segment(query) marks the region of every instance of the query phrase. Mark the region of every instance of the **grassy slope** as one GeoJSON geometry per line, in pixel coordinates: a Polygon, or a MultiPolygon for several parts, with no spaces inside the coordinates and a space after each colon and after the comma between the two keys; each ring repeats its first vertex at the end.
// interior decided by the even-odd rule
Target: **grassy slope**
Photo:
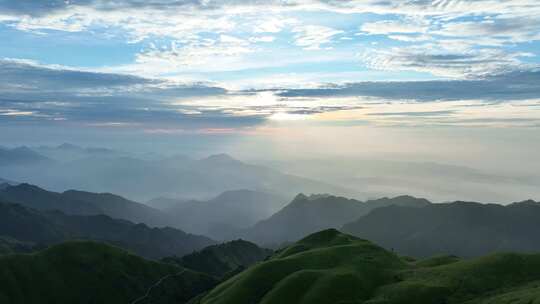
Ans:
{"type": "Polygon", "coordinates": [[[417,262],[407,262],[395,255],[367,241],[361,240],[334,230],[326,230],[307,237],[273,256],[270,260],[257,264],[246,271],[219,285],[200,301],[204,304],[242,303],[322,303],[368,303],[372,304],[411,303],[417,304],[430,303],[511,304],[513,299],[519,299],[520,303],[537,303],[540,291],[540,255],[514,254],[496,254],[470,260],[460,260],[454,257],[438,257],[417,262]]]}
{"type": "Polygon", "coordinates": [[[391,269],[400,269],[406,266],[398,257],[366,241],[361,240],[339,233],[334,230],[325,230],[301,240],[283,251],[278,253],[271,259],[255,266],[223,283],[211,292],[203,299],[202,303],[315,303],[336,303],[337,299],[344,301],[367,299],[373,294],[377,286],[392,280],[392,274],[384,270],[391,269]]]}
{"type": "MultiPolygon", "coordinates": [[[[144,294],[149,287],[161,278],[167,275],[179,273],[182,269],[175,266],[148,261],[117,248],[104,244],[92,242],[67,242],[34,254],[7,255],[0,257],[0,303],[38,303],[42,304],[51,303],[59,304],[64,303],[128,303],[144,294]]],[[[172,277],[166,281],[164,286],[152,292],[151,297],[154,303],[183,303],[192,297],[215,285],[215,280],[205,275],[187,271],[178,276],[172,277]]]]}
{"type": "Polygon", "coordinates": [[[175,257],[163,259],[164,262],[174,263],[187,268],[214,276],[221,277],[239,268],[246,268],[259,261],[263,260],[272,254],[272,250],[261,248],[254,244],[243,240],[236,240],[221,244],[209,246],[203,249],[184,256],[180,258],[175,257]]]}

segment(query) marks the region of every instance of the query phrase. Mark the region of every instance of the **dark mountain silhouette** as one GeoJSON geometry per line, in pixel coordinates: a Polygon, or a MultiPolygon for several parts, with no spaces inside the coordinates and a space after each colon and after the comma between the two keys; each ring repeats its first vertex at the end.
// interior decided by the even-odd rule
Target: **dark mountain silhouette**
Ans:
{"type": "Polygon", "coordinates": [[[208,201],[195,201],[179,202],[170,207],[163,210],[155,209],[144,204],[138,203],[110,193],[95,193],[83,191],[71,190],[60,193],[45,190],[36,186],[28,184],[19,184],[19,185],[0,188],[0,200],[20,204],[37,210],[58,210],[70,215],[93,215],[104,214],[113,218],[124,219],[136,223],[144,223],[150,226],[161,227],[170,226],[198,234],[205,234],[218,237],[227,236],[226,232],[248,227],[260,220],[268,217],[278,210],[283,206],[286,199],[278,195],[257,191],[243,190],[227,191],[208,201]]]}
{"type": "Polygon", "coordinates": [[[533,201],[526,201],[505,206],[494,204],[483,204],[467,202],[459,202],[429,205],[422,208],[411,208],[399,206],[393,206],[377,209],[351,223],[344,225],[343,230],[354,235],[371,240],[389,249],[393,249],[402,254],[420,257],[430,256],[436,254],[452,254],[464,257],[478,256],[498,251],[536,252],[540,250],[540,217],[540,204],[533,201]]]}
{"type": "Polygon", "coordinates": [[[277,195],[259,191],[243,190],[235,190],[233,191],[227,191],[208,201],[194,201],[182,202],[166,209],[162,211],[173,217],[180,227],[188,231],[195,233],[208,235],[218,239],[222,239],[226,236],[225,231],[246,228],[263,219],[267,218],[280,209],[288,199],[277,195]]]}
{"type": "Polygon", "coordinates": [[[105,215],[84,216],[80,215],[67,215],[59,211],[40,211],[14,204],[0,203],[0,235],[7,236],[20,241],[29,242],[41,245],[53,244],[72,239],[87,239],[103,241],[128,249],[142,256],[150,258],[161,258],[167,256],[176,255],[180,256],[215,243],[206,237],[189,234],[177,229],[169,228],[151,228],[143,224],[137,224],[124,220],[114,219],[105,215]]]}
{"type": "Polygon", "coordinates": [[[172,218],[158,210],[154,209],[143,204],[128,200],[122,197],[113,194],[105,193],[94,193],[82,191],[70,190],[60,193],[45,190],[36,186],[28,184],[21,184],[19,185],[6,187],[0,190],[0,200],[20,204],[34,209],[43,210],[58,210],[67,214],[80,215],[91,215],[104,214],[114,218],[124,219],[137,223],[144,223],[151,226],[163,227],[166,226],[176,226],[172,218]]]}
{"type": "Polygon", "coordinates": [[[194,296],[211,288],[217,284],[217,280],[209,276],[178,267],[174,265],[149,261],[112,246],[101,243],[75,241],[57,245],[34,254],[0,256],[0,303],[51,304],[96,303],[132,303],[138,298],[137,304],[150,304],[185,303],[194,296]]]}
{"type": "Polygon", "coordinates": [[[176,264],[187,268],[208,274],[219,278],[226,276],[232,272],[238,272],[258,262],[263,260],[272,254],[272,250],[261,248],[250,242],[242,240],[235,240],[228,242],[209,246],[203,249],[181,257],[172,257],[163,259],[163,261],[176,264]]]}
{"type": "Polygon", "coordinates": [[[48,164],[52,163],[52,160],[34,151],[27,147],[21,146],[23,147],[12,148],[14,149],[2,148],[0,146],[0,166],[9,166],[32,165],[39,165],[48,164]]]}
{"type": "Polygon", "coordinates": [[[169,216],[158,210],[143,204],[128,200],[120,196],[108,193],[94,193],[82,191],[69,190],[62,193],[62,196],[77,201],[89,203],[100,209],[102,213],[114,218],[119,218],[128,220],[137,223],[144,223],[151,226],[160,226],[173,225],[175,224],[169,216]]]}
{"type": "Polygon", "coordinates": [[[0,190],[0,200],[20,204],[34,209],[43,210],[59,210],[68,214],[102,214],[104,211],[95,204],[83,201],[73,199],[62,194],[45,190],[33,185],[24,183],[16,186],[10,186],[0,190]]]}
{"type": "Polygon", "coordinates": [[[424,206],[431,203],[424,199],[420,199],[409,196],[401,196],[393,198],[385,198],[363,202],[357,200],[328,195],[317,195],[307,196],[300,193],[293,201],[269,218],[258,223],[252,227],[244,231],[241,235],[252,241],[265,245],[265,244],[274,246],[283,243],[295,241],[306,235],[323,229],[332,228],[339,228],[344,224],[354,220],[366,214],[373,209],[390,205],[403,205],[415,207],[424,206]]]}
{"type": "Polygon", "coordinates": [[[453,257],[441,257],[420,261],[412,261],[402,258],[370,242],[330,229],[310,235],[273,255],[270,259],[255,265],[222,283],[196,302],[200,304],[258,303],[271,304],[298,304],[373,303],[388,304],[407,303],[422,304],[445,303],[495,303],[499,304],[520,303],[536,303],[539,295],[538,282],[540,278],[540,254],[517,254],[511,253],[490,255],[475,259],[463,260],[453,257]]]}
{"type": "Polygon", "coordinates": [[[1,191],[7,188],[7,187],[17,185],[17,183],[12,181],[0,178],[0,191],[1,191]]]}

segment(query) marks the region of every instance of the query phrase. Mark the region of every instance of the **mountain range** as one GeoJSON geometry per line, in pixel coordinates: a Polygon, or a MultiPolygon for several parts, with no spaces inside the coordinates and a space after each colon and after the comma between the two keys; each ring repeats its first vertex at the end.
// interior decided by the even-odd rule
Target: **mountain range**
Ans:
{"type": "MultiPolygon", "coordinates": [[[[139,201],[147,201],[157,197],[179,197],[191,199],[207,200],[226,191],[244,189],[273,193],[291,197],[300,192],[314,193],[319,192],[350,194],[354,191],[315,180],[287,174],[262,166],[246,164],[225,154],[212,155],[202,159],[194,159],[183,155],[153,159],[146,159],[127,153],[108,152],[84,154],[77,158],[63,157],[61,152],[47,154],[58,159],[52,160],[26,147],[9,150],[9,155],[0,154],[0,162],[3,177],[39,185],[57,191],[64,191],[68,189],[81,189],[86,191],[115,193],[139,201]],[[16,157],[20,159],[17,163],[10,160],[16,157]],[[33,158],[44,159],[38,162],[33,158]]],[[[72,150],[75,148],[57,147],[52,150],[72,150]]]]}
{"type": "MultiPolygon", "coordinates": [[[[11,224],[17,228],[9,233],[0,230],[0,236],[10,237],[19,242],[26,242],[36,245],[51,244],[76,238],[104,240],[134,251],[143,256],[155,258],[188,253],[214,243],[211,239],[225,241],[241,238],[269,248],[277,248],[298,240],[304,236],[327,228],[337,228],[354,235],[371,240],[390,250],[414,257],[424,257],[440,254],[452,254],[463,257],[475,257],[498,251],[533,252],[540,250],[540,239],[535,232],[540,230],[540,203],[528,201],[507,205],[460,202],[433,204],[426,199],[404,196],[363,201],[325,194],[307,196],[299,193],[289,204],[283,197],[263,192],[246,190],[229,191],[207,201],[182,201],[160,210],[108,193],[94,193],[71,190],[61,193],[48,191],[29,184],[20,184],[13,186],[9,185],[0,190],[0,202],[16,203],[21,206],[3,204],[7,223],[8,216],[19,213],[25,214],[11,224]],[[30,231],[23,227],[36,227],[30,231]],[[28,220],[22,224],[21,219],[28,220]]],[[[33,248],[4,240],[4,251],[14,251],[8,248],[33,248]]]]}
{"type": "Polygon", "coordinates": [[[25,146],[15,148],[6,148],[0,147],[0,166],[12,166],[29,165],[33,165],[50,164],[53,160],[40,154],[25,146]]]}
{"type": "Polygon", "coordinates": [[[52,159],[59,161],[70,161],[92,157],[119,157],[126,156],[129,154],[124,152],[116,150],[106,148],[84,147],[68,143],[64,143],[57,146],[44,146],[32,147],[31,149],[37,153],[46,157],[52,159]]]}
{"type": "Polygon", "coordinates": [[[32,209],[16,204],[0,203],[0,235],[8,237],[19,242],[23,242],[41,246],[49,245],[76,239],[86,239],[107,242],[129,250],[145,257],[155,259],[175,255],[183,255],[215,243],[214,241],[206,237],[189,234],[175,228],[151,228],[144,224],[137,224],[124,220],[114,219],[105,215],[67,215],[59,211],[43,211],[32,209]]]}
{"type": "Polygon", "coordinates": [[[373,210],[371,213],[343,226],[343,231],[375,242],[386,248],[394,250],[402,254],[418,257],[425,257],[440,254],[451,254],[463,257],[471,257],[483,255],[493,252],[515,251],[520,252],[540,252],[540,203],[530,200],[505,206],[497,204],[484,204],[469,202],[458,202],[439,204],[431,204],[421,208],[412,208],[404,206],[390,206],[373,210]]]}
{"type": "MultiPolygon", "coordinates": [[[[156,227],[170,226],[198,234],[204,234],[221,239],[225,232],[248,227],[261,220],[267,218],[286,204],[287,199],[278,195],[258,191],[244,190],[227,191],[207,201],[182,201],[171,199],[166,200],[170,205],[159,210],[150,206],[129,200],[120,196],[108,193],[95,193],[83,191],[71,190],[60,193],[46,190],[34,185],[24,183],[16,185],[5,184],[0,189],[0,201],[15,203],[38,210],[58,210],[71,215],[93,215],[104,214],[114,218],[122,219],[137,223],[142,223],[156,227]]],[[[151,203],[158,204],[160,200],[152,200],[151,203]]]]}
{"type": "Polygon", "coordinates": [[[281,197],[262,192],[246,190],[228,191],[208,201],[168,200],[161,210],[111,194],[70,190],[62,193],[51,192],[29,184],[6,185],[0,195],[0,230],[0,303],[188,303],[192,304],[247,303],[345,303],[394,304],[403,303],[428,304],[437,303],[498,304],[533,303],[540,298],[540,256],[532,253],[540,251],[540,203],[530,200],[506,205],[459,202],[434,204],[425,199],[408,196],[361,201],[327,194],[307,195],[299,194],[287,205],[281,197]],[[273,252],[241,239],[220,244],[206,237],[191,234],[169,227],[158,228],[113,217],[136,218],[143,222],[153,219],[204,220],[206,213],[211,224],[223,219],[234,227],[235,235],[260,244],[270,244],[279,249],[273,252]],[[279,210],[249,227],[244,217],[261,216],[279,210]],[[345,234],[331,227],[341,227],[345,234]]]}
{"type": "Polygon", "coordinates": [[[49,191],[33,185],[23,183],[14,186],[10,186],[0,189],[0,200],[20,204],[34,209],[43,210],[58,210],[70,215],[93,215],[104,214],[114,218],[118,218],[128,220],[137,223],[144,223],[148,225],[161,227],[166,226],[174,226],[173,220],[165,214],[160,211],[143,204],[128,200],[122,197],[108,193],[94,193],[82,191],[70,190],[60,193],[49,191]]]}
{"type": "Polygon", "coordinates": [[[269,217],[283,207],[287,202],[287,198],[277,195],[260,191],[244,190],[236,190],[232,191],[227,191],[207,201],[197,201],[193,200],[174,203],[169,200],[164,201],[172,204],[171,206],[167,206],[161,210],[174,219],[182,228],[194,233],[207,235],[217,239],[227,239],[227,232],[250,227],[256,223],[269,217]]]}
{"type": "Polygon", "coordinates": [[[401,205],[415,207],[423,207],[429,205],[429,201],[409,196],[401,196],[393,198],[385,198],[363,202],[361,201],[328,195],[315,195],[307,196],[303,194],[299,194],[287,205],[282,209],[270,217],[239,233],[242,237],[264,245],[275,247],[281,244],[296,241],[308,234],[321,230],[331,228],[338,228],[369,213],[370,211],[380,207],[392,205],[401,205]]]}

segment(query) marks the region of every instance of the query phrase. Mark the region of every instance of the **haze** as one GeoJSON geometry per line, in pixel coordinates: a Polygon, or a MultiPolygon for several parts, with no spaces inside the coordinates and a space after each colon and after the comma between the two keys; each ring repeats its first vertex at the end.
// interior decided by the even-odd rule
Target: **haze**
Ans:
{"type": "MultiPolygon", "coordinates": [[[[114,149],[132,157],[158,159],[181,154],[196,159],[224,152],[239,160],[352,190],[356,198],[404,194],[423,196],[438,202],[458,199],[505,203],[539,196],[540,94],[540,7],[533,1],[357,1],[310,1],[220,1],[116,1],[112,3],[101,1],[0,1],[0,99],[0,144],[6,148],[56,146],[66,143],[82,146],[114,149]]],[[[42,183],[60,191],[72,187],[97,191],[111,190],[82,182],[69,184],[40,177],[40,171],[28,177],[7,171],[2,177],[42,183]]],[[[125,196],[139,199],[141,195],[122,191],[125,196]]],[[[219,195],[216,191],[202,196],[219,195]]]]}

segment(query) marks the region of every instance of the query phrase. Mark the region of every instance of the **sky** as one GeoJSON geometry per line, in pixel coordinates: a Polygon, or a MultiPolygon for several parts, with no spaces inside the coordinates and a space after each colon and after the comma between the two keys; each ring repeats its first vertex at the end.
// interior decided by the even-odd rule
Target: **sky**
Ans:
{"type": "Polygon", "coordinates": [[[540,161],[535,153],[540,147],[540,5],[537,0],[407,0],[401,1],[355,0],[122,0],[112,1],[90,0],[0,0],[0,145],[73,141],[126,146],[144,143],[149,149],[159,144],[179,149],[227,150],[287,156],[319,152],[331,155],[362,155],[436,160],[474,165],[532,168],[540,168],[540,161]]]}

